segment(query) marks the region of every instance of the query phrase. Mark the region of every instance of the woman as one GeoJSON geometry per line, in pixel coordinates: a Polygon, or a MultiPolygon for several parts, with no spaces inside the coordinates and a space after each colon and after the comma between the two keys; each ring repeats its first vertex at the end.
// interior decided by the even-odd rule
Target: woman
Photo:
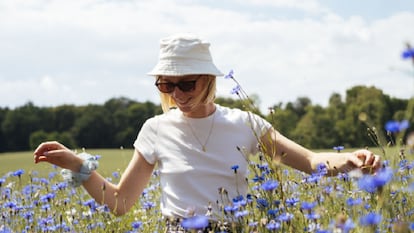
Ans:
{"type": "Polygon", "coordinates": [[[267,121],[252,113],[236,109],[232,109],[215,104],[216,76],[223,76],[212,61],[208,43],[194,36],[181,34],[161,39],[159,62],[149,74],[155,77],[155,84],[160,93],[164,114],[148,119],[142,128],[134,144],[135,149],[133,157],[118,184],[111,184],[94,170],[93,161],[79,157],[72,151],[57,142],[44,142],[34,152],[35,162],[49,162],[72,172],[70,178],[74,178],[76,183],[82,183],[83,187],[99,202],[104,203],[117,215],[122,215],[132,207],[139,197],[150,178],[156,164],[160,172],[160,184],[162,193],[161,204],[163,216],[184,218],[194,215],[205,215],[208,211],[213,217],[219,212],[215,204],[220,198],[218,189],[227,191],[230,198],[246,194],[247,186],[245,179],[248,170],[246,158],[240,152],[251,153],[257,152],[259,143],[266,154],[291,167],[311,174],[319,164],[326,164],[331,175],[369,166],[373,172],[380,167],[380,158],[367,150],[360,150],[350,153],[317,153],[311,151],[286,138],[274,129],[267,121]],[[237,177],[232,169],[233,165],[238,167],[237,177]],[[122,201],[123,205],[116,205],[117,199],[122,201]],[[104,195],[101,187],[105,183],[104,195]]]}

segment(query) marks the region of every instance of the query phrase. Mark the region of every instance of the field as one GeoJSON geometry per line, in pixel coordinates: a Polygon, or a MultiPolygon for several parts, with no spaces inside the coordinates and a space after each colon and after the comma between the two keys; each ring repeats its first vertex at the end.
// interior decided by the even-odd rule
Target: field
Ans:
{"type": "MultiPolygon", "coordinates": [[[[414,202],[412,195],[414,191],[413,174],[413,155],[407,151],[402,155],[399,148],[386,148],[385,154],[378,149],[373,150],[384,158],[386,168],[376,176],[351,177],[344,175],[329,178],[323,176],[323,172],[307,175],[276,164],[271,164],[264,161],[254,161],[255,166],[251,167],[252,174],[265,174],[262,181],[250,182],[252,197],[241,197],[224,208],[233,207],[227,214],[242,226],[237,232],[394,232],[414,232],[414,202]],[[275,185],[274,189],[263,188],[268,181],[275,185]]],[[[82,188],[74,189],[63,184],[59,169],[48,164],[34,164],[32,152],[0,153],[0,206],[2,210],[2,217],[0,221],[0,232],[163,232],[164,222],[160,221],[158,176],[154,176],[143,196],[132,211],[121,217],[113,216],[106,207],[96,203],[82,188]]],[[[119,182],[119,176],[127,165],[133,153],[131,149],[115,149],[95,150],[89,149],[87,153],[100,155],[100,166],[98,170],[104,177],[115,182],[119,182]]]]}
{"type": "MultiPolygon", "coordinates": [[[[20,152],[0,153],[0,177],[4,176],[8,172],[17,170],[22,169],[28,172],[33,171],[38,171],[41,175],[45,175],[52,171],[53,169],[52,165],[39,163],[40,164],[34,164],[33,159],[33,151],[27,151],[25,152],[20,152]]],[[[132,157],[133,151],[132,149],[91,149],[87,151],[88,153],[101,156],[100,163],[103,164],[98,170],[104,174],[102,175],[109,175],[113,172],[118,170],[122,171],[127,165],[132,157]]]]}

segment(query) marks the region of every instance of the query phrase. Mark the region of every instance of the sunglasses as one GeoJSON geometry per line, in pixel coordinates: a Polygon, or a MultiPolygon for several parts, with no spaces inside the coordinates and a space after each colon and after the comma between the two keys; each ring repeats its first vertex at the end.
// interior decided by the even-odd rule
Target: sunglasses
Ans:
{"type": "Polygon", "coordinates": [[[195,88],[196,83],[198,79],[194,80],[186,81],[180,81],[176,83],[170,82],[159,82],[159,80],[157,80],[155,84],[161,93],[170,93],[174,91],[175,87],[176,87],[183,92],[189,92],[194,90],[195,88]]]}

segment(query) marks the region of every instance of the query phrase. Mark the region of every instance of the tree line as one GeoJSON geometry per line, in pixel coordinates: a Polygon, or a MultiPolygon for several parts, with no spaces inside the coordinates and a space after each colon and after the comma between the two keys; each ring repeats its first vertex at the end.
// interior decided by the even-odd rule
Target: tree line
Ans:
{"type": "MultiPolygon", "coordinates": [[[[39,107],[30,102],[14,109],[0,108],[0,152],[33,150],[40,143],[47,140],[58,140],[70,148],[131,148],[134,141],[144,122],[149,118],[162,112],[160,105],[148,101],[144,102],[139,102],[123,97],[110,99],[103,104],[91,104],[82,106],[68,105],[63,105],[55,107],[39,107]]],[[[391,97],[375,87],[361,86],[356,86],[347,90],[344,98],[338,93],[332,94],[329,99],[329,104],[325,107],[313,104],[308,97],[299,97],[295,101],[286,103],[278,103],[270,107],[268,112],[261,112],[257,108],[251,110],[269,120],[275,128],[288,137],[309,148],[331,148],[339,145],[356,148],[377,146],[380,140],[382,143],[397,139],[395,135],[386,134],[384,127],[385,123],[390,120],[407,120],[414,123],[414,98],[408,99],[400,99],[391,97]]],[[[235,98],[228,98],[218,97],[216,102],[224,106],[246,109],[246,100],[235,98]]],[[[248,100],[256,105],[260,104],[259,98],[254,95],[248,100]]],[[[414,130],[412,124],[400,137],[404,138],[407,133],[414,130]]]]}

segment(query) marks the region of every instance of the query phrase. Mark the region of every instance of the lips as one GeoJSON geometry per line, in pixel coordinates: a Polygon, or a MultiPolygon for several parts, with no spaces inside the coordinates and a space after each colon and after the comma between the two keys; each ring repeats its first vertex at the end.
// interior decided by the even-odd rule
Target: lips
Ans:
{"type": "Polygon", "coordinates": [[[181,100],[175,99],[175,102],[179,105],[185,105],[189,103],[191,99],[190,97],[189,99],[185,100],[181,100]]]}

